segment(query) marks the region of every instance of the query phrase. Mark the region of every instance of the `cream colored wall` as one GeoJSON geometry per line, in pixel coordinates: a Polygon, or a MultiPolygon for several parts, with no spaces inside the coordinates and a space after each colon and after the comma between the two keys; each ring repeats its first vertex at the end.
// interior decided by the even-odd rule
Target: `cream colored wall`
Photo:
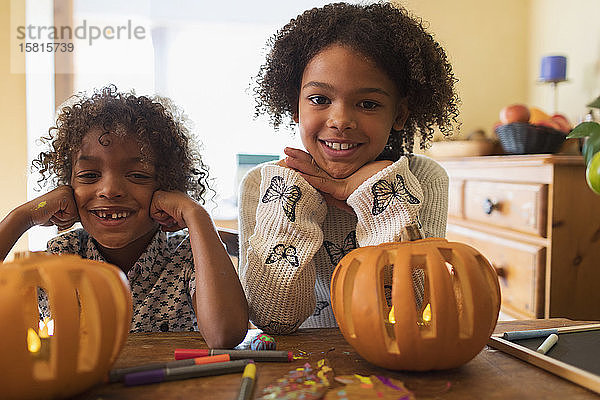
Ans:
{"type": "Polygon", "coordinates": [[[428,23],[428,29],[446,50],[456,76],[459,80],[457,88],[462,101],[461,112],[462,127],[461,136],[467,135],[475,129],[484,129],[489,136],[498,116],[499,110],[508,103],[526,102],[528,97],[528,78],[525,72],[529,70],[528,61],[529,42],[528,37],[529,0],[482,1],[478,0],[396,0],[396,4],[401,4],[428,23]]]}
{"type": "MultiPolygon", "coordinates": [[[[587,110],[585,105],[600,95],[600,0],[578,0],[566,2],[562,0],[532,0],[531,21],[529,64],[528,76],[535,78],[539,76],[540,61],[542,56],[553,55],[565,55],[567,59],[567,82],[558,84],[558,111],[568,116],[574,124],[587,110]]],[[[530,103],[553,113],[553,90],[551,85],[536,84],[531,78],[528,86],[530,103]]]]}
{"type": "MultiPolygon", "coordinates": [[[[27,141],[26,125],[25,74],[10,74],[10,42],[9,31],[11,11],[9,0],[0,0],[0,48],[0,87],[3,91],[0,95],[0,121],[2,121],[0,153],[0,183],[1,187],[0,206],[0,218],[4,218],[13,208],[26,201],[27,141]]],[[[26,236],[23,236],[13,250],[27,250],[26,236]]],[[[24,16],[24,2],[13,2],[23,7],[19,10],[13,10],[24,16]]]]}
{"type": "Polygon", "coordinates": [[[551,115],[554,111],[554,90],[551,84],[538,83],[541,58],[548,55],[565,55],[567,59],[567,81],[558,85],[558,104],[557,111],[564,114],[575,124],[587,111],[585,105],[600,95],[600,0],[578,0],[567,2],[563,0],[504,0],[488,1],[466,0],[395,0],[430,23],[429,29],[446,49],[459,81],[457,88],[462,99],[461,116],[463,122],[462,135],[467,134],[477,128],[483,128],[490,136],[492,124],[497,121],[499,109],[508,104],[520,102],[541,108],[551,115]]]}

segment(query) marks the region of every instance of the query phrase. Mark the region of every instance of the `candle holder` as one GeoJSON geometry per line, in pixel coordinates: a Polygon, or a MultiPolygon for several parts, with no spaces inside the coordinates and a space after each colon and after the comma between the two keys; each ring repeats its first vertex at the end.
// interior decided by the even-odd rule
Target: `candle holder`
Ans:
{"type": "Polygon", "coordinates": [[[565,56],[556,55],[556,56],[544,56],[541,61],[540,76],[539,81],[543,83],[551,83],[553,87],[553,112],[558,113],[558,83],[565,82],[566,80],[566,74],[567,60],[565,56]]]}

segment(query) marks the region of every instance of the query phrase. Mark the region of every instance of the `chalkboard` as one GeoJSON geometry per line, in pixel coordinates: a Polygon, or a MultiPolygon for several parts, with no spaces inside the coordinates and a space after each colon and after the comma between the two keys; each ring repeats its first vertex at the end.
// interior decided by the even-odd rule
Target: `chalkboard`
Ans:
{"type": "Polygon", "coordinates": [[[559,340],[545,355],[535,351],[545,339],[545,337],[515,340],[511,341],[503,339],[501,335],[493,335],[488,343],[489,346],[495,348],[571,381],[600,394],[600,329],[569,332],[569,328],[575,330],[580,327],[561,327],[558,332],[559,340]]]}

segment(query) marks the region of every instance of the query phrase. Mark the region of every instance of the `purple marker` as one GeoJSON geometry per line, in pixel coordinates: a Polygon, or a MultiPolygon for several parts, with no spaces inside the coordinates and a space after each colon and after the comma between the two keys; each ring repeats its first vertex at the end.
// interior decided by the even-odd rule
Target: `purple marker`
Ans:
{"type": "Polygon", "coordinates": [[[206,376],[220,375],[234,373],[242,372],[247,364],[254,361],[245,359],[226,362],[201,365],[195,365],[179,367],[168,367],[147,371],[132,373],[125,376],[124,381],[125,385],[130,386],[149,384],[167,381],[178,380],[206,376]]]}

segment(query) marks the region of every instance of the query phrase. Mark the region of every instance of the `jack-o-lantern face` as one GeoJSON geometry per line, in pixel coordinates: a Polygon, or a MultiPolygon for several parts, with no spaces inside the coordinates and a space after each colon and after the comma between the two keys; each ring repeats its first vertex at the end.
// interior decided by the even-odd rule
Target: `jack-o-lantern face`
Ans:
{"type": "Polygon", "coordinates": [[[496,273],[491,265],[478,251],[467,245],[436,238],[430,238],[410,242],[392,243],[359,248],[346,255],[337,266],[332,276],[331,293],[333,310],[341,331],[348,342],[367,360],[376,365],[389,369],[418,371],[453,368],[468,362],[482,349],[495,328],[500,308],[500,290],[496,273]]]}
{"type": "Polygon", "coordinates": [[[75,255],[55,255],[35,254],[30,257],[3,264],[0,268],[0,324],[2,328],[0,346],[1,389],[3,398],[50,398],[67,397],[81,392],[103,380],[116,359],[127,337],[131,323],[132,305],[131,293],[125,276],[121,270],[109,264],[83,259],[75,255]],[[51,317],[40,321],[38,309],[38,295],[42,291],[48,300],[51,317]]]}

